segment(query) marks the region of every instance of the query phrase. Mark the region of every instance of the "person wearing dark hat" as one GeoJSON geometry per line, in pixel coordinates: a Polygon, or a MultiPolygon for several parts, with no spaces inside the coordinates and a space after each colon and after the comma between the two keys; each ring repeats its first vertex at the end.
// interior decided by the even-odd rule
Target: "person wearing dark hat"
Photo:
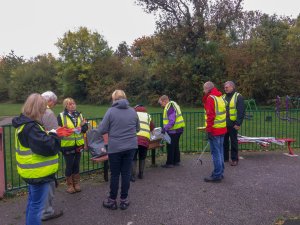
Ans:
{"type": "Polygon", "coordinates": [[[138,140],[138,149],[135,154],[133,160],[132,164],[131,179],[132,182],[135,182],[136,178],[137,158],[138,155],[139,157],[139,170],[138,177],[139,179],[143,179],[146,155],[147,155],[147,150],[149,146],[150,138],[150,132],[155,128],[154,124],[151,120],[151,116],[147,113],[147,108],[142,105],[136,105],[134,108],[137,113],[139,120],[140,126],[140,130],[137,134],[138,140]]]}

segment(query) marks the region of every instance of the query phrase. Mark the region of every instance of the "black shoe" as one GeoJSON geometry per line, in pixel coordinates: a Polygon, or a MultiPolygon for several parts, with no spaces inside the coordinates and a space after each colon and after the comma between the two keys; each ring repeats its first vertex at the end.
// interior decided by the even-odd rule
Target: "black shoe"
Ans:
{"type": "Polygon", "coordinates": [[[120,202],[120,208],[121,210],[125,210],[129,207],[130,203],[128,199],[127,198],[125,199],[121,199],[120,202]]]}
{"type": "Polygon", "coordinates": [[[238,161],[232,161],[231,164],[231,166],[237,166],[238,165],[238,161]]]}
{"type": "Polygon", "coordinates": [[[220,183],[221,182],[222,178],[217,178],[209,177],[205,177],[204,180],[206,182],[220,183]]]}
{"type": "Polygon", "coordinates": [[[174,166],[170,164],[165,164],[160,166],[163,168],[173,168],[174,166]]]}
{"type": "Polygon", "coordinates": [[[46,221],[57,218],[63,215],[63,211],[61,210],[57,212],[55,210],[53,214],[44,218],[42,218],[42,221],[46,221]]]}
{"type": "Polygon", "coordinates": [[[138,176],[139,179],[143,179],[143,173],[139,173],[138,176]]]}
{"type": "Polygon", "coordinates": [[[110,199],[112,198],[108,198],[104,200],[103,203],[103,207],[113,210],[116,210],[117,208],[117,204],[116,200],[110,199]]]}
{"type": "Polygon", "coordinates": [[[135,182],[136,181],[135,176],[131,176],[130,180],[131,182],[135,182]]]}

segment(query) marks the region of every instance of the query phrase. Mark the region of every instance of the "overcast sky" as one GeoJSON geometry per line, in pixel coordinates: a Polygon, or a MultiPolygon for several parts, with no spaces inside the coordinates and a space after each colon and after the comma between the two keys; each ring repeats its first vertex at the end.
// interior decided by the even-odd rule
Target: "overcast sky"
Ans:
{"type": "MultiPolygon", "coordinates": [[[[67,30],[74,30],[81,26],[85,26],[92,31],[96,31],[102,35],[107,40],[109,45],[115,49],[121,41],[126,41],[130,46],[135,39],[144,35],[150,35],[154,33],[155,27],[154,16],[144,13],[141,7],[135,5],[133,0],[29,0],[0,0],[0,55],[8,54],[13,49],[18,56],[22,55],[27,59],[38,55],[50,52],[58,57],[58,50],[54,44],[67,30]]],[[[286,15],[296,17],[300,12],[300,0],[244,0],[244,9],[251,10],[258,10],[270,14],[286,15]]]]}

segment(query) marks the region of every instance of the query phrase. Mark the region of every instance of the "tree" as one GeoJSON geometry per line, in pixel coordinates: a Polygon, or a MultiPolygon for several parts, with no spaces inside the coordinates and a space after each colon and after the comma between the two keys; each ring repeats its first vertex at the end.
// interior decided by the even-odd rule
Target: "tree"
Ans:
{"type": "Polygon", "coordinates": [[[57,92],[57,85],[55,79],[57,73],[56,68],[56,61],[54,57],[50,54],[46,55],[41,55],[36,57],[32,60],[26,62],[14,69],[11,75],[10,87],[9,96],[10,94],[10,99],[16,102],[22,102],[26,100],[27,96],[34,92],[41,93],[48,90],[52,91],[57,92]]]}
{"type": "Polygon", "coordinates": [[[11,77],[12,73],[18,66],[22,65],[25,61],[23,58],[16,55],[15,55],[14,51],[11,51],[8,55],[1,57],[0,58],[0,101],[5,101],[9,100],[9,96],[11,77]]]}
{"type": "Polygon", "coordinates": [[[114,54],[121,58],[124,58],[130,56],[130,52],[129,47],[125,41],[124,41],[119,44],[117,49],[114,54]]]}
{"type": "Polygon", "coordinates": [[[100,34],[96,32],[92,32],[85,27],[80,27],[76,32],[69,31],[64,34],[62,38],[60,38],[56,44],[59,50],[60,59],[59,74],[59,82],[63,96],[69,96],[75,98],[80,101],[85,100],[88,92],[86,82],[90,79],[89,77],[91,68],[91,64],[95,62],[99,58],[109,56],[112,54],[112,50],[104,39],[100,34]]]}

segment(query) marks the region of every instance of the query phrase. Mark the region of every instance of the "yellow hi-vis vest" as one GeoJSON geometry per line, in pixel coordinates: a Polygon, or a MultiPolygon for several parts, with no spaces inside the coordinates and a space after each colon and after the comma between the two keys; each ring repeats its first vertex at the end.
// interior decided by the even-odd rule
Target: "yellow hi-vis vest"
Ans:
{"type": "MultiPolygon", "coordinates": [[[[232,97],[229,103],[229,117],[231,121],[236,121],[237,117],[237,108],[236,110],[237,99],[240,94],[236,92],[235,92],[232,97]]],[[[223,97],[225,101],[226,105],[228,105],[228,103],[225,99],[226,95],[223,95],[223,97]]]]}
{"type": "Polygon", "coordinates": [[[151,117],[148,113],[144,112],[137,112],[138,118],[139,118],[140,126],[140,130],[137,134],[138,136],[142,136],[147,138],[150,139],[150,125],[151,117]]]}
{"type": "Polygon", "coordinates": [[[173,106],[175,111],[176,111],[176,118],[175,123],[171,129],[169,130],[174,130],[185,127],[185,123],[183,118],[181,110],[179,106],[176,102],[172,101],[171,101],[165,106],[163,114],[163,124],[164,126],[168,124],[169,122],[168,115],[167,117],[167,112],[171,106],[171,105],[173,106]]]}
{"type": "MultiPolygon", "coordinates": [[[[25,124],[16,129],[15,134],[16,162],[17,160],[17,170],[19,174],[22,178],[26,178],[30,179],[35,178],[42,178],[48,176],[57,172],[58,168],[58,153],[54,156],[44,156],[33,153],[30,148],[24,146],[20,143],[18,135],[22,132],[25,126],[25,124]]],[[[43,127],[40,126],[41,130],[44,131],[43,127]]]]}
{"type": "MultiPolygon", "coordinates": [[[[80,133],[80,134],[73,133],[73,134],[67,137],[63,137],[61,141],[61,147],[65,147],[80,146],[84,145],[84,139],[83,134],[80,133]]],[[[64,126],[70,129],[72,129],[76,128],[71,120],[68,116],[63,113],[60,113],[61,120],[62,122],[62,126],[64,126]]],[[[81,113],[77,119],[77,127],[80,127],[83,121],[83,118],[81,113]]]]}
{"type": "MultiPolygon", "coordinates": [[[[213,128],[225,128],[226,126],[226,105],[224,100],[223,97],[218,97],[213,95],[209,95],[214,99],[214,105],[216,117],[215,118],[213,128]]],[[[205,111],[205,127],[207,127],[207,116],[205,111]]]]}

